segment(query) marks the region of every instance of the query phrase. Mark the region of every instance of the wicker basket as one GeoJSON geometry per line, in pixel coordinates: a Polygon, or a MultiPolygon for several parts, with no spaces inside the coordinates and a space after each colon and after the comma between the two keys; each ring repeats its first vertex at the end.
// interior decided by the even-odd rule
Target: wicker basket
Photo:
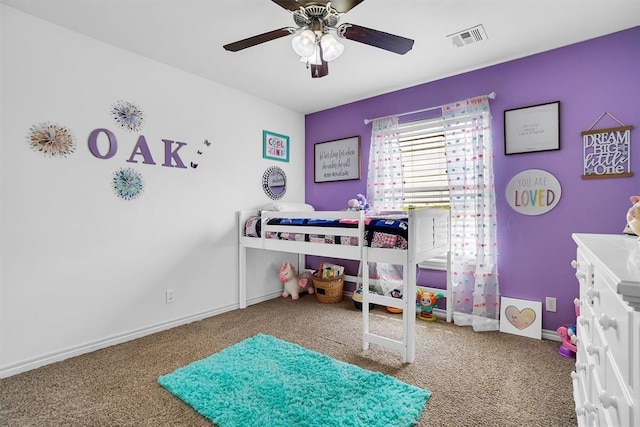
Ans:
{"type": "Polygon", "coordinates": [[[336,278],[325,279],[314,276],[312,276],[317,301],[324,303],[336,303],[341,301],[343,297],[344,274],[336,278]]]}

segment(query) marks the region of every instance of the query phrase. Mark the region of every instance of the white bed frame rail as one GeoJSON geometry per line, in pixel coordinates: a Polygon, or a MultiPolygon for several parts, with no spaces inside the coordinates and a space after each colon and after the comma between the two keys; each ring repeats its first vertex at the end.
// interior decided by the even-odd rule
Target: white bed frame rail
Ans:
{"type": "MultiPolygon", "coordinates": [[[[363,350],[367,350],[370,344],[376,344],[400,352],[405,363],[412,363],[415,359],[416,291],[417,267],[419,263],[444,254],[450,259],[450,221],[449,210],[441,209],[421,209],[409,211],[409,249],[405,250],[368,247],[364,245],[364,211],[275,212],[271,211],[262,211],[260,238],[244,236],[244,224],[249,217],[259,215],[257,210],[238,211],[239,264],[239,304],[241,308],[246,308],[246,249],[250,248],[295,253],[299,256],[299,269],[304,268],[304,255],[313,255],[360,261],[363,273],[368,272],[368,262],[377,262],[393,264],[402,266],[403,276],[403,295],[401,299],[369,292],[370,279],[368,274],[362,274],[363,300],[362,304],[363,330],[362,336],[363,350]],[[403,309],[402,318],[403,329],[401,341],[370,332],[369,303],[403,309]],[[270,231],[359,237],[357,246],[269,239],[264,236],[270,231]],[[268,220],[274,218],[314,218],[319,219],[334,218],[357,220],[358,228],[347,228],[268,225],[268,220]]],[[[420,287],[430,292],[443,292],[447,300],[446,318],[450,323],[452,310],[449,267],[447,270],[447,289],[420,287]]]]}
{"type": "Polygon", "coordinates": [[[364,244],[364,211],[323,211],[303,212],[265,211],[261,212],[261,238],[244,236],[244,224],[249,218],[260,214],[257,210],[242,210],[237,213],[238,220],[239,258],[239,308],[247,308],[247,296],[246,291],[247,281],[246,270],[247,248],[251,248],[293,253],[298,255],[298,271],[302,271],[305,266],[305,255],[312,255],[360,261],[364,244]],[[283,232],[317,234],[351,237],[358,237],[358,245],[339,245],[328,243],[303,242],[272,239],[266,238],[267,232],[283,232]],[[269,225],[268,220],[278,218],[312,218],[316,219],[337,218],[357,221],[358,228],[297,226],[269,225]]]}

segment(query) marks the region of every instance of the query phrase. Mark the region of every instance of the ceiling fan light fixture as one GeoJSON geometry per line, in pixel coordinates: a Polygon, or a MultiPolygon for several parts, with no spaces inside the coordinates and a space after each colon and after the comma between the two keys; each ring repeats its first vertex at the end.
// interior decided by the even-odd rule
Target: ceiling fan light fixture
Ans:
{"type": "Polygon", "coordinates": [[[332,34],[326,34],[321,38],[320,42],[322,49],[322,56],[325,61],[329,62],[334,60],[341,56],[344,50],[344,45],[339,42],[332,34]]]}
{"type": "Polygon", "coordinates": [[[318,45],[315,45],[313,53],[310,55],[305,57],[301,57],[300,61],[311,65],[320,65],[322,64],[323,56],[318,45]]]}
{"type": "Polygon", "coordinates": [[[296,27],[286,27],[264,33],[224,45],[225,50],[235,52],[286,36],[293,35],[292,48],[311,72],[313,78],[320,78],[328,75],[328,62],[333,61],[340,57],[344,51],[344,45],[337,40],[336,36],[355,42],[361,43],[401,55],[405,54],[413,48],[414,40],[377,30],[349,23],[339,24],[340,17],[365,0],[313,0],[271,0],[293,14],[296,27]]]}
{"type": "Polygon", "coordinates": [[[299,56],[304,57],[308,57],[314,54],[315,46],[315,42],[316,38],[314,32],[308,29],[303,31],[292,39],[292,46],[294,50],[299,56]]]}

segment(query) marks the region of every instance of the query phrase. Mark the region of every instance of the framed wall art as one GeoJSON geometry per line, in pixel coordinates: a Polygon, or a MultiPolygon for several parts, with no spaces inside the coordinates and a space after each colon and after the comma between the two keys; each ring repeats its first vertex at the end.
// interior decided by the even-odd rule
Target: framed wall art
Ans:
{"type": "Polygon", "coordinates": [[[631,159],[631,131],[634,126],[627,126],[609,112],[604,112],[592,125],[587,131],[582,132],[583,144],[583,179],[600,178],[625,177],[631,177],[634,175],[631,169],[630,161],[631,159]],[[620,127],[600,129],[594,129],[595,125],[606,115],[608,116],[619,124],[620,127]]]}
{"type": "Polygon", "coordinates": [[[286,162],[289,162],[289,137],[287,136],[263,130],[263,158],[286,162]]]}
{"type": "Polygon", "coordinates": [[[504,137],[505,155],[556,150],[560,150],[560,101],[512,109],[504,111],[504,137]]]}
{"type": "Polygon", "coordinates": [[[509,333],[537,339],[542,339],[542,318],[541,313],[543,304],[539,301],[530,301],[505,297],[501,297],[500,332],[509,333]]]}
{"type": "Polygon", "coordinates": [[[360,147],[360,136],[353,136],[346,138],[318,143],[314,144],[314,182],[317,183],[337,181],[354,180],[360,179],[361,168],[360,147]]]}

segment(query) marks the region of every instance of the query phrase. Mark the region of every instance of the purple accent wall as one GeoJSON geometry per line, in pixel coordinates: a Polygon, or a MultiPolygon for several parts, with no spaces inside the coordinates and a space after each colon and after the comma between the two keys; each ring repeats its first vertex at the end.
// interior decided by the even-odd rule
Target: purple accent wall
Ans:
{"type": "MultiPolygon", "coordinates": [[[[435,106],[495,91],[498,96],[491,102],[493,137],[495,160],[494,166],[497,197],[500,289],[502,296],[541,301],[543,306],[543,329],[554,330],[564,323],[575,323],[573,300],[578,294],[578,285],[571,265],[576,249],[570,233],[620,233],[625,225],[625,214],[630,205],[629,196],[640,193],[640,34],[640,26],[631,29],[550,51],[315,113],[306,116],[306,201],[319,209],[339,210],[346,207],[347,201],[358,193],[366,194],[366,181],[371,125],[364,125],[363,120],[435,106]],[[582,131],[586,131],[603,112],[611,113],[626,125],[634,125],[631,135],[631,166],[635,177],[582,180],[582,131]],[[561,150],[504,156],[503,110],[560,100],[561,150]],[[544,169],[556,176],[562,186],[562,197],[557,206],[549,212],[538,216],[527,216],[514,212],[505,199],[505,189],[510,179],[524,169],[544,169]],[[337,139],[360,134],[362,142],[362,175],[360,180],[315,184],[313,176],[313,147],[315,143],[337,139]],[[544,312],[545,296],[557,297],[557,313],[544,312]]],[[[424,271],[419,274],[418,284],[444,282],[444,273],[424,271]]],[[[606,115],[594,128],[599,129],[620,126],[606,115]]],[[[429,66],[430,58],[425,58],[425,67],[429,66]]]]}

